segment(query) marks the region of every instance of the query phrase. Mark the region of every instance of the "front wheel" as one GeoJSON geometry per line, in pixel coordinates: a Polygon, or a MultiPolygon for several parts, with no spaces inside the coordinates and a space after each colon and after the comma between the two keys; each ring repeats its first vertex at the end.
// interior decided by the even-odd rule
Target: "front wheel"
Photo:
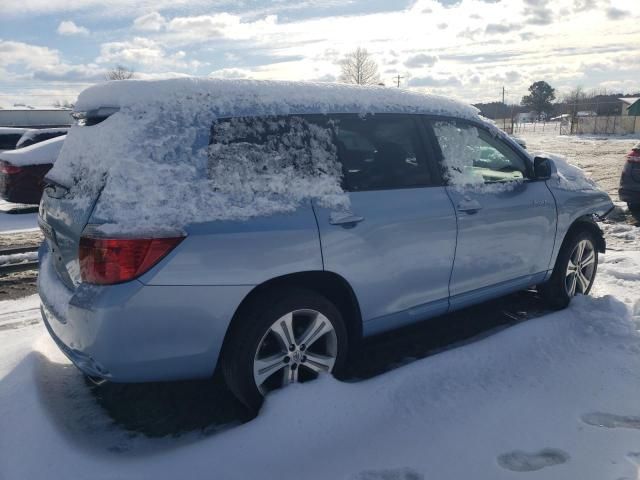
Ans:
{"type": "Polygon", "coordinates": [[[596,276],[598,260],[598,252],[596,248],[596,240],[592,232],[585,230],[579,230],[566,239],[560,250],[551,278],[544,284],[539,287],[539,292],[548,304],[555,308],[565,308],[573,297],[578,294],[587,295],[590,291],[596,276]]]}
{"type": "Polygon", "coordinates": [[[311,291],[296,289],[277,295],[262,296],[260,300],[254,301],[245,318],[239,318],[223,354],[221,363],[226,382],[234,394],[253,411],[257,411],[267,393],[294,383],[302,383],[316,378],[319,374],[339,372],[343,367],[347,353],[347,334],[340,312],[328,299],[311,291]]]}

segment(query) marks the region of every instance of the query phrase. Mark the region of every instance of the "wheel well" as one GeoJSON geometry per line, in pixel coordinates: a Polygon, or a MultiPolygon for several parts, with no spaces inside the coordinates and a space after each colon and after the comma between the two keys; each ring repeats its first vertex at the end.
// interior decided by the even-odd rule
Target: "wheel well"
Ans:
{"type": "Polygon", "coordinates": [[[332,272],[320,271],[307,271],[282,276],[271,279],[255,287],[243,300],[237,309],[225,336],[224,345],[233,330],[239,323],[244,314],[249,311],[254,303],[262,300],[267,301],[267,297],[271,297],[278,291],[282,292],[289,288],[301,288],[313,291],[322,295],[332,302],[339,310],[343,317],[348,336],[349,346],[356,346],[362,338],[362,317],[356,296],[348,282],[342,277],[332,272]]]}
{"type": "Polygon", "coordinates": [[[565,240],[578,231],[585,230],[594,234],[596,241],[596,248],[601,253],[605,253],[606,247],[606,242],[602,231],[590,215],[586,215],[575,220],[565,235],[565,240]]]}

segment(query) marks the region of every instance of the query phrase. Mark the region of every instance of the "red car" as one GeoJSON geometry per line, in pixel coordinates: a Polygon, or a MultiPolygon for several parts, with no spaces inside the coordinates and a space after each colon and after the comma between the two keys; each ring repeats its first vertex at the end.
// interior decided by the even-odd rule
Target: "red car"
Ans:
{"type": "Polygon", "coordinates": [[[42,195],[44,177],[51,168],[59,153],[66,136],[60,136],[33,145],[15,150],[11,150],[0,152],[0,198],[10,202],[28,204],[38,204],[42,195]]]}

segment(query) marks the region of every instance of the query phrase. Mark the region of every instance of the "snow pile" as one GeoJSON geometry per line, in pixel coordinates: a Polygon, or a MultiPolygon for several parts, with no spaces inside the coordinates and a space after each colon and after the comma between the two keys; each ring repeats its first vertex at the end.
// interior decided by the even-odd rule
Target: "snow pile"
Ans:
{"type": "Polygon", "coordinates": [[[361,113],[402,112],[454,114],[467,118],[479,119],[475,108],[448,99],[388,88],[282,82],[235,81],[192,79],[175,79],[155,82],[133,81],[111,82],[88,89],[80,95],[76,110],[88,110],[102,106],[119,107],[119,111],[97,125],[89,127],[72,127],[58,161],[48,176],[61,184],[73,186],[71,195],[92,199],[104,187],[94,214],[98,219],[115,224],[122,230],[144,230],[161,227],[184,228],[188,223],[218,220],[231,220],[291,211],[304,199],[313,199],[330,208],[345,209],[349,198],[340,188],[340,171],[334,149],[327,140],[328,131],[297,128],[289,131],[289,139],[272,146],[260,169],[255,164],[256,155],[266,152],[254,142],[239,142],[234,145],[209,145],[211,129],[220,118],[232,116],[274,116],[291,114],[356,112],[361,113]],[[71,179],[81,180],[74,184],[71,179]]]}
{"type": "Polygon", "coordinates": [[[0,463],[5,480],[45,477],[55,479],[83,476],[169,479],[185,475],[189,478],[300,478],[300,471],[306,479],[458,478],[510,479],[514,471],[527,472],[530,478],[576,479],[631,478],[637,471],[638,458],[631,456],[640,440],[637,399],[640,394],[640,341],[624,305],[609,297],[597,299],[577,298],[568,310],[529,321],[468,345],[415,362],[366,381],[351,384],[341,383],[327,377],[270,395],[258,419],[212,436],[190,435],[181,439],[148,439],[115,426],[90,393],[79,372],[66,361],[50,339],[42,334],[42,326],[2,332],[3,349],[0,353],[0,416],[5,422],[0,432],[0,463]]]}
{"type": "Polygon", "coordinates": [[[0,160],[8,162],[15,166],[27,166],[34,165],[53,164],[56,160],[66,137],[60,136],[16,150],[6,151],[0,153],[0,160]]]}
{"type": "Polygon", "coordinates": [[[16,264],[37,261],[38,257],[38,252],[27,252],[29,253],[24,253],[8,255],[0,255],[0,266],[12,264],[16,264]]]}

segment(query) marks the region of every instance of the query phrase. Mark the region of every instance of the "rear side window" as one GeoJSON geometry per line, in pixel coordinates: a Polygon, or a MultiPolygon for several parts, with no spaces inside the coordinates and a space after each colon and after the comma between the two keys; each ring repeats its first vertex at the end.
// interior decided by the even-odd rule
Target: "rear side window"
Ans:
{"type": "MultiPolygon", "coordinates": [[[[307,115],[280,117],[242,117],[218,121],[212,128],[212,147],[216,153],[223,151],[229,154],[250,158],[253,165],[264,164],[264,157],[277,158],[278,168],[293,168],[308,173],[317,168],[327,168],[327,159],[336,157],[341,168],[342,186],[346,191],[359,191],[427,186],[432,184],[432,178],[423,153],[416,124],[411,116],[389,115],[374,115],[362,116],[346,114],[329,115],[307,115]]],[[[267,167],[263,165],[263,171],[268,171],[267,167]]]]}
{"type": "Polygon", "coordinates": [[[332,118],[338,155],[343,169],[345,191],[359,191],[427,186],[432,185],[432,178],[421,147],[419,134],[414,119],[410,116],[388,115],[370,115],[363,117],[355,115],[346,115],[332,118]]]}
{"type": "Polygon", "coordinates": [[[451,121],[433,121],[432,126],[442,153],[444,176],[451,185],[466,185],[522,181],[527,175],[527,166],[523,158],[507,145],[484,130],[463,122],[451,121]]]}

